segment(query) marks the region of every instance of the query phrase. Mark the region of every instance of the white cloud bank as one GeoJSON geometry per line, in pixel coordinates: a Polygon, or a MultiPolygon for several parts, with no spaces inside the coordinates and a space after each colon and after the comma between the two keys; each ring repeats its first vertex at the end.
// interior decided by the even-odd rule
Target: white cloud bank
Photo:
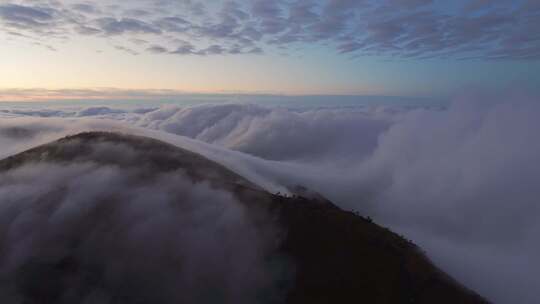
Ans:
{"type": "MultiPolygon", "coordinates": [[[[471,96],[455,102],[446,110],[383,108],[289,110],[284,108],[268,108],[252,105],[210,105],[191,107],[166,106],[147,110],[115,109],[61,111],[65,117],[76,117],[88,112],[93,119],[67,119],[19,118],[2,120],[1,129],[8,125],[30,125],[44,133],[60,136],[57,130],[48,125],[70,125],[63,132],[95,127],[108,128],[108,124],[137,133],[158,138],[198,152],[222,163],[272,191],[280,190],[280,185],[302,184],[322,193],[344,208],[357,210],[406,235],[422,246],[436,263],[461,282],[497,303],[535,303],[540,296],[537,286],[540,282],[540,246],[537,240],[540,232],[540,176],[540,99],[517,96],[497,97],[471,96]]],[[[2,136],[2,140],[15,141],[2,136]]]]}

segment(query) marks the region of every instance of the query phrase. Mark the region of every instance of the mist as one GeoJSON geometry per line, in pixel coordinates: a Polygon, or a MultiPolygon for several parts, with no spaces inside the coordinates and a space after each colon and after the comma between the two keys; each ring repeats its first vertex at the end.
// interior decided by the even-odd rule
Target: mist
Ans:
{"type": "MultiPolygon", "coordinates": [[[[128,302],[153,301],[164,303],[215,303],[218,298],[221,303],[266,303],[279,300],[283,293],[276,289],[276,283],[287,278],[277,271],[278,260],[271,259],[278,243],[277,227],[270,223],[255,223],[253,215],[229,192],[217,189],[206,182],[195,182],[181,170],[167,173],[149,171],[135,165],[117,166],[85,161],[76,161],[70,164],[47,162],[30,164],[0,173],[0,246],[0,281],[5,282],[0,290],[0,298],[7,303],[23,303],[31,299],[49,299],[58,303],[115,303],[119,300],[128,302]]],[[[114,158],[122,157],[125,165],[136,152],[125,146],[99,144],[93,151],[114,158]]]]}
{"type": "Polygon", "coordinates": [[[24,114],[9,113],[10,118],[2,121],[0,128],[0,155],[7,155],[48,140],[83,130],[110,129],[156,138],[201,154],[224,165],[271,192],[286,191],[292,185],[303,185],[324,195],[344,209],[357,211],[392,229],[417,243],[437,265],[461,282],[496,303],[534,303],[539,299],[540,251],[537,236],[540,230],[540,137],[536,134],[540,127],[540,101],[538,97],[513,94],[494,96],[475,94],[456,99],[446,108],[411,108],[399,106],[369,106],[350,108],[293,109],[242,104],[205,105],[184,107],[169,105],[152,108],[121,108],[111,105],[103,108],[57,109],[58,113],[48,118],[35,114],[41,110],[29,110],[24,114]],[[33,136],[16,136],[13,127],[34,131],[33,136]]]}

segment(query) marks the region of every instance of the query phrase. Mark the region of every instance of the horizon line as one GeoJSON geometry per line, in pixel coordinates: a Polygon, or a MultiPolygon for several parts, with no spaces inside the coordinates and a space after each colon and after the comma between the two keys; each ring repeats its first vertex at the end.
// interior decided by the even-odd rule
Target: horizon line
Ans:
{"type": "Polygon", "coordinates": [[[148,101],[162,99],[175,99],[183,97],[267,97],[313,98],[320,97],[363,98],[376,98],[438,100],[445,98],[431,96],[415,95],[382,94],[342,93],[297,93],[283,92],[261,91],[190,91],[171,89],[136,89],[108,87],[94,87],[90,88],[54,88],[50,89],[42,88],[0,88],[0,102],[27,102],[70,101],[110,101],[119,100],[148,101]]]}

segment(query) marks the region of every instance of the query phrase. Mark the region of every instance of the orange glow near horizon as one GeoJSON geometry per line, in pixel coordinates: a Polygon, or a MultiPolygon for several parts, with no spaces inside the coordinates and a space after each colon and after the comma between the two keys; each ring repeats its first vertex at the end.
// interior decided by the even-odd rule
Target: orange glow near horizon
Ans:
{"type": "Polygon", "coordinates": [[[23,46],[19,43],[9,42],[0,48],[0,100],[7,101],[38,101],[52,99],[96,99],[134,98],[130,95],[120,96],[116,93],[109,95],[103,93],[101,88],[117,88],[116,91],[170,91],[175,93],[202,94],[273,94],[296,95],[374,95],[395,94],[386,90],[378,81],[372,81],[367,77],[352,77],[357,73],[345,68],[351,64],[344,59],[333,65],[330,61],[308,56],[301,60],[277,55],[190,57],[142,54],[138,56],[129,56],[124,53],[112,50],[96,54],[95,48],[106,49],[111,47],[100,42],[93,43],[84,39],[77,39],[53,52],[34,46],[23,46]],[[76,90],[91,90],[100,91],[94,96],[78,95],[76,90]]]}
{"type": "Polygon", "coordinates": [[[357,92],[310,92],[302,91],[298,92],[292,91],[285,92],[265,91],[244,91],[218,90],[193,90],[155,89],[131,89],[109,88],[88,88],[66,89],[38,89],[34,88],[30,89],[12,88],[4,89],[0,88],[0,102],[36,102],[78,100],[151,100],[173,98],[188,95],[273,95],[296,96],[323,95],[378,95],[366,90],[366,94],[360,94],[357,92]]]}

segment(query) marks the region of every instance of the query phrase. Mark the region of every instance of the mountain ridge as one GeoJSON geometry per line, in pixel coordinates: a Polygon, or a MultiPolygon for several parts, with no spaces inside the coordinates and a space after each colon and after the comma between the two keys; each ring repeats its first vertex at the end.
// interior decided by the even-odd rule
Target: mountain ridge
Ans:
{"type": "MultiPolygon", "coordinates": [[[[136,168],[145,174],[180,171],[191,179],[194,185],[206,181],[213,187],[229,192],[248,208],[250,215],[258,222],[271,221],[278,224],[281,235],[274,254],[286,258],[285,270],[290,272],[290,276],[279,284],[286,294],[284,300],[270,302],[303,303],[342,303],[355,302],[388,303],[487,303],[484,299],[465,288],[433,265],[417,246],[386,228],[381,227],[367,218],[342,210],[320,195],[308,197],[306,188],[296,187],[296,194],[288,197],[270,193],[221,165],[207,159],[200,155],[154,139],[124,134],[101,132],[85,132],[28,150],[0,161],[0,174],[35,164],[52,163],[67,165],[75,163],[92,163],[98,166],[112,166],[122,168],[136,168]]],[[[25,303],[37,303],[43,300],[43,294],[24,287],[33,283],[32,276],[26,276],[21,288],[28,296],[25,303]]],[[[64,262],[60,264],[48,265],[59,276],[63,276],[66,266],[64,262]]],[[[77,269],[81,267],[76,258],[68,263],[77,269]]],[[[64,303],[52,296],[46,303],[64,303]]],[[[142,303],[153,303],[151,298],[143,297],[142,303]]],[[[111,288],[110,293],[124,292],[111,288]]],[[[54,288],[63,288],[61,283],[54,288]]],[[[112,303],[126,303],[119,300],[112,303]]]]}

